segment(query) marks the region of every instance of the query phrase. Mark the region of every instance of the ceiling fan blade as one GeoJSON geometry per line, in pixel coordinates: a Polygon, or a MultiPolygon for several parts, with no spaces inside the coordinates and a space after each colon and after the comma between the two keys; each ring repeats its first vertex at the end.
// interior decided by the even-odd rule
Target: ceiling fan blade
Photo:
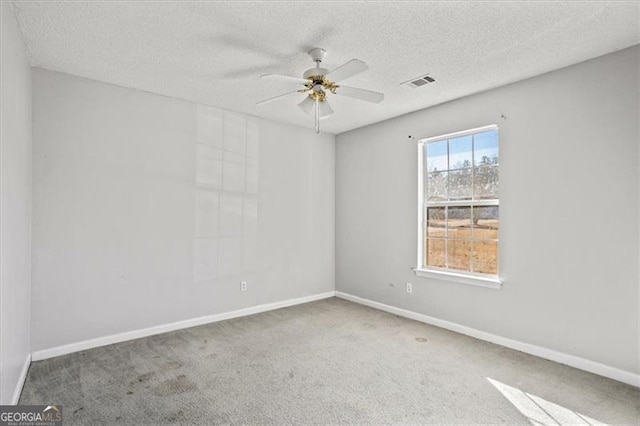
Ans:
{"type": "Polygon", "coordinates": [[[289,92],[270,98],[257,102],[256,106],[257,105],[261,105],[290,96],[295,94],[299,94],[301,92],[295,91],[289,92]]]}
{"type": "Polygon", "coordinates": [[[377,103],[381,102],[385,98],[383,93],[347,86],[340,85],[337,90],[335,94],[353,98],[369,102],[377,103]]]}
{"type": "Polygon", "coordinates": [[[293,82],[301,84],[306,84],[310,81],[309,80],[301,78],[282,75],[276,74],[265,74],[260,77],[260,78],[267,79],[284,81],[293,82]]]}
{"type": "Polygon", "coordinates": [[[334,82],[339,82],[343,80],[347,79],[368,69],[368,65],[362,61],[357,59],[353,59],[335,69],[329,72],[326,76],[326,78],[334,82]]]}

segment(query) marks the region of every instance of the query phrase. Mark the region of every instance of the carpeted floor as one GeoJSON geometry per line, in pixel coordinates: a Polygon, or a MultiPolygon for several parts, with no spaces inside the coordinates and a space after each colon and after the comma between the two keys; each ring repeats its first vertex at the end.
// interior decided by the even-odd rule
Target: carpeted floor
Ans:
{"type": "Polygon", "coordinates": [[[124,424],[128,425],[189,424],[379,424],[383,423],[490,424],[638,424],[640,420],[640,389],[516,351],[338,299],[325,300],[113,345],[32,363],[19,404],[63,404],[65,424],[124,424]]]}

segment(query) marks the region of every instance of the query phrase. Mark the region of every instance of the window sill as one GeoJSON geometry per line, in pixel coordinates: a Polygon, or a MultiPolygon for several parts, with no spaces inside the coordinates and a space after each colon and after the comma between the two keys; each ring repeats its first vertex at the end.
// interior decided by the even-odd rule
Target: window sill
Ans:
{"type": "Polygon", "coordinates": [[[464,284],[478,286],[495,289],[500,289],[502,285],[502,281],[498,278],[485,277],[463,274],[447,271],[443,271],[428,269],[421,269],[417,268],[413,270],[417,277],[434,278],[464,284]]]}

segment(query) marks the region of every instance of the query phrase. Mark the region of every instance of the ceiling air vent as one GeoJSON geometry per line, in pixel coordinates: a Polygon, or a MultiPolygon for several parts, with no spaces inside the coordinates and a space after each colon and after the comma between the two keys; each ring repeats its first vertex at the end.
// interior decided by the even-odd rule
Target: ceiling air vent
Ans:
{"type": "Polygon", "coordinates": [[[411,88],[417,88],[435,82],[434,78],[428,74],[410,80],[402,83],[402,84],[411,88]]]}

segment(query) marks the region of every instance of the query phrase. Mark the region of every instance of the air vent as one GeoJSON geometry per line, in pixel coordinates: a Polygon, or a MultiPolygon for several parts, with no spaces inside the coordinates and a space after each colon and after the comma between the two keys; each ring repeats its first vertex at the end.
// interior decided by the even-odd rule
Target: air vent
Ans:
{"type": "Polygon", "coordinates": [[[403,83],[401,84],[412,88],[416,88],[424,86],[431,83],[435,82],[434,78],[428,74],[427,75],[421,76],[410,80],[403,83]]]}

